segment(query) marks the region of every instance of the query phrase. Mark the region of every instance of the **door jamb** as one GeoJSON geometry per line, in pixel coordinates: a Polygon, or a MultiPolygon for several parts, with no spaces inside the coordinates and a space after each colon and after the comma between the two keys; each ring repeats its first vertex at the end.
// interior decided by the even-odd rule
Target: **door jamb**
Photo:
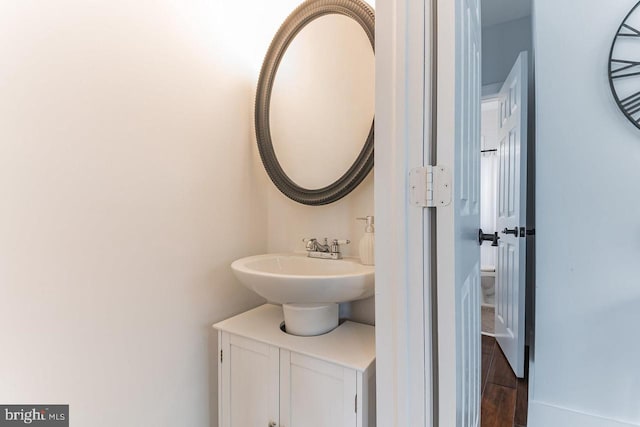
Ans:
{"type": "Polygon", "coordinates": [[[430,59],[431,55],[432,3],[419,0],[391,0],[377,5],[376,39],[376,74],[375,213],[377,217],[376,280],[377,425],[395,427],[432,425],[434,411],[432,386],[438,382],[434,380],[432,365],[432,272],[431,251],[425,250],[425,243],[431,240],[432,211],[410,206],[408,180],[410,169],[431,164],[431,81],[432,77],[430,59]]]}

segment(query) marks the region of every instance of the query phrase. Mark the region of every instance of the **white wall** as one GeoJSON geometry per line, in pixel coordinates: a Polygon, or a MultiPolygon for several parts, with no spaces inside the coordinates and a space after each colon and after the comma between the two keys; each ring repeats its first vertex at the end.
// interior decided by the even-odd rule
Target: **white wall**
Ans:
{"type": "Polygon", "coordinates": [[[536,319],[534,361],[531,381],[532,399],[529,427],[640,425],[640,343],[638,332],[640,321],[640,200],[637,189],[640,181],[640,131],[625,119],[615,105],[607,81],[607,60],[612,39],[621,21],[636,1],[624,0],[607,3],[606,8],[600,0],[571,1],[563,0],[553,2],[537,1],[534,6],[537,94],[537,253],[536,319]]]}
{"type": "MultiPolygon", "coordinates": [[[[299,249],[297,236],[318,235],[359,238],[353,217],[373,213],[372,177],[343,201],[321,209],[294,205],[269,183],[256,153],[253,129],[253,100],[259,67],[273,34],[299,1],[274,2],[128,1],[25,0],[0,3],[0,352],[0,403],[70,403],[72,425],[109,426],[217,426],[217,341],[210,324],[264,302],[235,281],[228,266],[235,258],[277,249],[299,249]]],[[[361,306],[367,314],[373,311],[372,301],[361,306]]]]}
{"type": "Polygon", "coordinates": [[[528,51],[531,57],[532,50],[531,45],[532,36],[531,29],[531,16],[522,18],[482,28],[482,81],[483,85],[489,85],[504,82],[512,68],[520,52],[524,51],[528,51]]]}
{"type": "Polygon", "coordinates": [[[267,250],[267,204],[253,147],[252,105],[255,76],[271,36],[294,3],[182,1],[137,1],[25,0],[0,3],[0,403],[70,403],[73,426],[204,426],[217,424],[215,359],[218,347],[210,324],[263,302],[235,281],[228,266],[233,259],[267,250]]]}

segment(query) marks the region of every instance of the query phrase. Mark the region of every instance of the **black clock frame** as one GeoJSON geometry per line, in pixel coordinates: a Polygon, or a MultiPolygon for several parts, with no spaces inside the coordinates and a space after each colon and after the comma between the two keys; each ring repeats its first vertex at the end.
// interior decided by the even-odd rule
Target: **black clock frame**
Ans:
{"type": "Polygon", "coordinates": [[[636,128],[640,129],[640,116],[637,120],[632,115],[640,113],[640,91],[636,92],[628,97],[621,100],[618,95],[614,83],[614,79],[635,76],[640,76],[640,72],[620,73],[635,66],[640,66],[640,62],[620,60],[613,59],[613,52],[619,37],[636,37],[640,38],[640,30],[625,24],[634,11],[640,7],[640,0],[627,14],[618,28],[610,49],[608,67],[608,76],[610,88],[613,96],[618,107],[625,116],[636,128]],[[612,69],[613,63],[626,64],[615,70],[612,69]],[[622,31],[626,29],[628,32],[623,34],[622,31]]]}

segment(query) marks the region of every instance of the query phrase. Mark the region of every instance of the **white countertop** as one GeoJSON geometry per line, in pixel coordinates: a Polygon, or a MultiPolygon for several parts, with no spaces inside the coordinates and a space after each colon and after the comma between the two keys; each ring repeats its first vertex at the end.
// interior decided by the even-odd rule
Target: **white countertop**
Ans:
{"type": "Polygon", "coordinates": [[[233,334],[298,353],[348,367],[362,372],[366,370],[375,359],[375,327],[368,325],[346,321],[329,333],[314,337],[302,337],[286,334],[279,328],[284,320],[281,306],[266,304],[213,325],[215,329],[233,334]]]}

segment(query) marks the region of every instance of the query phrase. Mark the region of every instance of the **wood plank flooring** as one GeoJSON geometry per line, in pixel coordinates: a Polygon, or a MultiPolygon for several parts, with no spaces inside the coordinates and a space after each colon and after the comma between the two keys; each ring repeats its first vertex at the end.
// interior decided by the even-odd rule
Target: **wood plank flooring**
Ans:
{"type": "Polygon", "coordinates": [[[482,335],[482,394],[481,427],[525,427],[527,423],[528,381],[527,382],[528,372],[525,372],[525,379],[517,379],[500,348],[493,337],[482,335]]]}

